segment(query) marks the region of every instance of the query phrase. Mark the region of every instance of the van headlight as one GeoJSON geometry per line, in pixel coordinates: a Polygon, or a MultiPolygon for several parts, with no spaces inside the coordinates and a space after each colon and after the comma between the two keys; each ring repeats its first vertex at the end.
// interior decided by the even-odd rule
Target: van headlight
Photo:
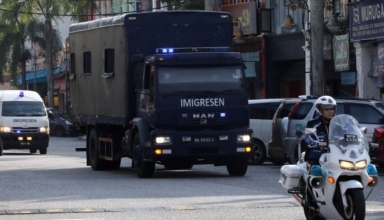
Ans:
{"type": "Polygon", "coordinates": [[[167,136],[158,136],[156,137],[155,138],[155,143],[158,144],[171,144],[171,137],[167,136]]]}
{"type": "Polygon", "coordinates": [[[249,134],[245,134],[243,135],[238,135],[237,137],[237,141],[240,142],[249,142],[251,140],[251,136],[249,134]]]}
{"type": "Polygon", "coordinates": [[[67,126],[68,125],[72,125],[73,124],[69,121],[66,121],[67,126]]]}
{"type": "Polygon", "coordinates": [[[39,133],[45,133],[49,134],[49,130],[50,130],[48,126],[46,127],[40,127],[39,131],[41,132],[39,133]]]}
{"type": "Polygon", "coordinates": [[[4,126],[0,127],[0,132],[9,133],[11,132],[11,128],[9,127],[2,127],[4,126]]]}

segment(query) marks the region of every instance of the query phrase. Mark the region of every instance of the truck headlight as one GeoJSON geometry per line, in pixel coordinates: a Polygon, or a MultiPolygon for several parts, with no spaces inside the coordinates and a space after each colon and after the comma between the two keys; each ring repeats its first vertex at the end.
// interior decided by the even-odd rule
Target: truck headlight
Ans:
{"type": "Polygon", "coordinates": [[[170,144],[171,142],[171,138],[168,136],[159,136],[155,138],[155,143],[158,144],[170,144]]]}
{"type": "Polygon", "coordinates": [[[0,127],[0,132],[9,133],[11,132],[11,128],[9,127],[0,127]]]}
{"type": "Polygon", "coordinates": [[[39,131],[41,132],[39,133],[45,133],[49,134],[49,130],[50,130],[48,126],[46,127],[40,127],[39,131]]]}
{"type": "Polygon", "coordinates": [[[252,139],[251,138],[249,134],[245,134],[243,135],[238,135],[237,137],[237,141],[240,142],[248,142],[252,139]]]}
{"type": "Polygon", "coordinates": [[[358,161],[355,166],[356,169],[359,170],[365,169],[367,167],[367,163],[366,160],[361,160],[363,161],[358,161]]]}
{"type": "Polygon", "coordinates": [[[349,170],[353,170],[355,167],[354,163],[353,163],[349,161],[346,161],[342,160],[340,161],[339,162],[340,168],[343,169],[349,170]]]}

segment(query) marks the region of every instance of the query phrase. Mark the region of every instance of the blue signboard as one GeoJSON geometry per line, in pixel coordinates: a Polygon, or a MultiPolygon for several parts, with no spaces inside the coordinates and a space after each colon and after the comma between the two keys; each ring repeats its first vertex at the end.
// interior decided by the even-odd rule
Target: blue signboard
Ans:
{"type": "Polygon", "coordinates": [[[384,0],[371,0],[367,1],[361,1],[349,4],[350,35],[351,41],[357,41],[373,39],[380,38],[384,37],[384,0]]]}
{"type": "Polygon", "coordinates": [[[341,85],[355,85],[356,81],[356,73],[354,72],[341,72],[341,85]]]}

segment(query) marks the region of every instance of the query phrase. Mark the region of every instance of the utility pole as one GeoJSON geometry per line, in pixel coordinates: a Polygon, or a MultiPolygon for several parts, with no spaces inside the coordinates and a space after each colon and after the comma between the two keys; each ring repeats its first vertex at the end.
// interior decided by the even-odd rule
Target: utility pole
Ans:
{"type": "Polygon", "coordinates": [[[311,45],[312,63],[311,62],[312,69],[312,87],[314,96],[320,96],[324,95],[324,35],[324,4],[325,4],[324,0],[316,0],[310,2],[310,25],[311,23],[310,30],[311,45]]]}
{"type": "Polygon", "coordinates": [[[150,0],[141,0],[141,11],[146,12],[150,12],[152,8],[152,1],[150,0]]]}

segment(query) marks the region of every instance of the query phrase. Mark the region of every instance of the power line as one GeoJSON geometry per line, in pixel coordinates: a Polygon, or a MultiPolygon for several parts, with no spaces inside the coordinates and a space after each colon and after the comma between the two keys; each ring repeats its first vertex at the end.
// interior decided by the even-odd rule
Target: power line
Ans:
{"type": "MultiPolygon", "coordinates": [[[[169,5],[157,8],[150,9],[137,11],[129,12],[112,13],[108,13],[104,14],[103,13],[99,14],[47,14],[36,12],[29,12],[17,11],[1,8],[0,7],[0,11],[4,11],[7,12],[24,14],[35,15],[41,15],[60,16],[64,17],[81,16],[112,16],[124,14],[129,13],[135,13],[146,12],[151,11],[155,9],[160,9],[165,8],[182,5],[185,4],[192,2],[192,0],[188,0],[186,1],[169,5]]],[[[102,0],[105,1],[107,0],[102,0]]]]}

